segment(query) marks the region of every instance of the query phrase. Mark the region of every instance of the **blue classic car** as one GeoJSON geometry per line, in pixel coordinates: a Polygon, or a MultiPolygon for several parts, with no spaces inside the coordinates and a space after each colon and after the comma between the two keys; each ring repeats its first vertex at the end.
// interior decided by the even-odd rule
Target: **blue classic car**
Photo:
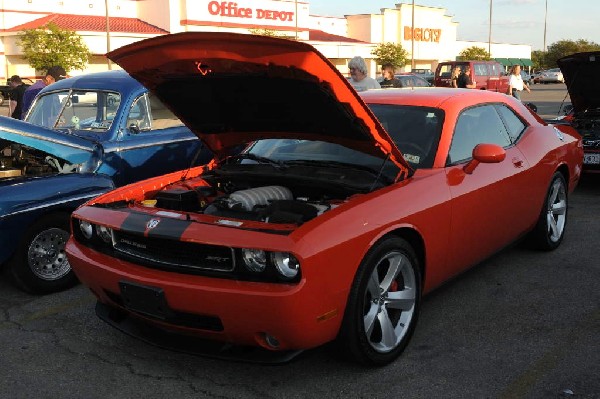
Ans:
{"type": "Polygon", "coordinates": [[[33,293],[48,293],[68,288],[77,282],[63,250],[69,235],[69,215],[78,206],[89,199],[114,188],[142,179],[190,167],[190,159],[196,165],[206,162],[212,157],[194,134],[189,131],[178,118],[139,83],[123,71],[108,71],[62,80],[42,89],[23,122],[0,116],[0,264],[14,283],[23,290],[33,293]]]}

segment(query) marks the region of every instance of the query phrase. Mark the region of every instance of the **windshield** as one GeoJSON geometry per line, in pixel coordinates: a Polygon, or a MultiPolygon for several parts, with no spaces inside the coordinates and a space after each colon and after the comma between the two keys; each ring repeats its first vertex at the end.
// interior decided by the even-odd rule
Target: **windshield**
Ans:
{"type": "MultiPolygon", "coordinates": [[[[378,104],[370,104],[369,106],[377,117],[402,153],[407,162],[415,169],[432,167],[440,138],[444,115],[443,111],[437,108],[378,104]]],[[[387,162],[381,158],[373,156],[336,144],[319,141],[284,139],[265,139],[257,141],[250,146],[247,152],[256,156],[255,159],[247,158],[241,161],[251,163],[257,162],[257,157],[274,161],[280,165],[295,163],[299,161],[311,161],[317,163],[329,162],[332,166],[336,163],[377,171],[383,168],[383,173],[392,177],[398,170],[392,162],[387,162]]]]}
{"type": "Polygon", "coordinates": [[[113,92],[85,90],[63,90],[65,91],[49,92],[39,97],[25,120],[33,124],[53,129],[65,129],[86,130],[100,132],[107,131],[111,126],[122,98],[119,93],[113,92]]]}

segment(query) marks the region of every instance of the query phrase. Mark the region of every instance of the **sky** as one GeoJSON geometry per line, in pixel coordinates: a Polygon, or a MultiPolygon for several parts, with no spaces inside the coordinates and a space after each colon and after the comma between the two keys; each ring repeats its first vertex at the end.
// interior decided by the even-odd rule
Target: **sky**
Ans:
{"type": "MultiPolygon", "coordinates": [[[[600,44],[600,0],[492,0],[492,43],[528,44],[532,46],[532,50],[542,50],[544,42],[544,24],[546,20],[546,47],[560,40],[574,40],[583,39],[600,44]],[[546,3],[548,12],[545,18],[546,3]]],[[[453,16],[453,21],[458,23],[457,40],[488,42],[489,30],[490,0],[415,0],[415,5],[446,8],[446,15],[453,16]]],[[[379,14],[381,8],[395,8],[395,4],[400,3],[412,4],[412,0],[306,0],[309,4],[311,15],[338,16],[353,14],[379,14]]]]}

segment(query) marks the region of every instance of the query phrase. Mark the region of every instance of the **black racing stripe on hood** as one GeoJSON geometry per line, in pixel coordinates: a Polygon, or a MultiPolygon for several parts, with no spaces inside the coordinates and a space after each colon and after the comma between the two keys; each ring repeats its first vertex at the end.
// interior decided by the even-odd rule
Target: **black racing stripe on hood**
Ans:
{"type": "Polygon", "coordinates": [[[191,222],[187,220],[183,220],[140,213],[131,213],[122,224],[121,229],[125,231],[151,237],[178,239],[182,236],[184,231],[190,226],[191,222]]]}

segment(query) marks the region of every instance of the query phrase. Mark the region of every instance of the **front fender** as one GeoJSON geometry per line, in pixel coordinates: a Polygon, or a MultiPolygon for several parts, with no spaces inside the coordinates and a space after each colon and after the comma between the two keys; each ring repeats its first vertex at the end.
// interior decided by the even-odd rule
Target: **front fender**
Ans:
{"type": "Polygon", "coordinates": [[[72,173],[40,177],[19,178],[0,180],[0,264],[4,263],[14,252],[22,236],[30,225],[46,214],[56,212],[64,212],[69,214],[80,205],[88,200],[113,189],[114,185],[111,178],[105,175],[72,173]]]}

